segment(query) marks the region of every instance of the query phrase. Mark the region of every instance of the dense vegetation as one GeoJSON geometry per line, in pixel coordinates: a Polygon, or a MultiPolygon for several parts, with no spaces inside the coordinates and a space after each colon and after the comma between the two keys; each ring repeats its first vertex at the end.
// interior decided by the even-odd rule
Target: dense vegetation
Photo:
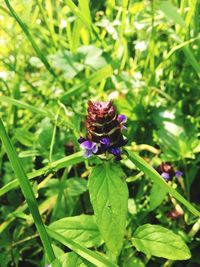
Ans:
{"type": "Polygon", "coordinates": [[[196,0],[129,1],[109,0],[104,1],[84,0],[50,0],[14,1],[2,0],[0,4],[0,52],[0,140],[0,214],[0,266],[59,266],[90,266],[157,267],[182,266],[193,267],[200,266],[200,237],[199,233],[200,223],[200,181],[198,175],[200,144],[198,137],[199,123],[199,108],[200,44],[199,40],[200,20],[200,2],[196,0]],[[116,161],[112,155],[94,155],[85,159],[78,139],[87,135],[86,124],[88,100],[97,101],[107,101],[112,100],[119,113],[127,116],[126,128],[123,132],[129,142],[122,149],[122,159],[116,161]]]}

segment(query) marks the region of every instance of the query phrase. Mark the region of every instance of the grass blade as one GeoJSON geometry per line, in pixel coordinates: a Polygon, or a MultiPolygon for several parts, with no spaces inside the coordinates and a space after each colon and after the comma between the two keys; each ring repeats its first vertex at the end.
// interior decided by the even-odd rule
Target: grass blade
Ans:
{"type": "MultiPolygon", "coordinates": [[[[82,152],[78,152],[71,155],[63,158],[59,160],[55,161],[40,169],[35,171],[28,174],[27,175],[28,179],[32,179],[38,176],[45,174],[49,172],[55,172],[62,168],[76,164],[80,163],[80,162],[84,161],[83,152],[81,151],[82,152]]],[[[16,180],[11,181],[1,188],[0,189],[0,196],[4,195],[5,194],[11,190],[15,188],[19,185],[19,183],[18,179],[14,179],[16,180]]]]}
{"type": "MultiPolygon", "coordinates": [[[[193,52],[192,51],[188,46],[182,46],[181,48],[183,51],[185,55],[188,60],[188,61],[194,69],[198,75],[199,77],[200,75],[200,65],[196,59],[193,52]]],[[[175,41],[177,41],[180,45],[185,43],[178,37],[178,36],[174,34],[172,37],[175,41]]],[[[197,40],[199,37],[198,35],[197,40]]]]}
{"type": "Polygon", "coordinates": [[[158,173],[155,169],[154,169],[142,158],[135,153],[127,149],[126,149],[129,155],[129,159],[142,171],[151,179],[162,188],[167,192],[169,193],[179,201],[192,213],[196,216],[200,217],[200,212],[194,207],[180,194],[174,189],[166,182],[164,180],[158,173]]]}
{"type": "Polygon", "coordinates": [[[186,27],[185,21],[184,20],[179,13],[176,7],[176,6],[173,5],[170,1],[164,0],[165,1],[161,0],[163,1],[158,1],[156,4],[156,8],[160,10],[164,13],[167,18],[172,20],[177,24],[181,25],[182,27],[186,27]]]}
{"type": "Polygon", "coordinates": [[[82,246],[68,238],[64,237],[56,232],[47,227],[47,233],[54,239],[58,241],[72,250],[82,257],[89,261],[97,266],[115,267],[119,266],[111,262],[107,259],[101,255],[82,246]]]}
{"type": "Polygon", "coordinates": [[[52,76],[59,81],[62,86],[63,86],[61,82],[58,77],[49,63],[47,59],[41,51],[37,44],[36,43],[34,39],[29,31],[29,30],[26,24],[19,18],[10,4],[8,0],[5,0],[6,5],[8,8],[11,14],[15,19],[25,34],[32,46],[36,53],[47,69],[52,76]]]}
{"type": "Polygon", "coordinates": [[[99,32],[97,27],[94,24],[93,25],[91,20],[90,17],[86,17],[85,14],[83,14],[79,8],[73,3],[74,2],[70,0],[66,0],[66,3],[67,5],[71,10],[75,16],[77,16],[84,25],[87,26],[91,33],[93,33],[98,40],[99,38],[98,32],[99,32]]]}
{"type": "Polygon", "coordinates": [[[50,112],[46,110],[39,108],[33,106],[26,103],[22,101],[18,100],[8,97],[4,96],[0,96],[0,102],[3,102],[4,101],[9,103],[10,104],[17,106],[21,108],[27,109],[34,113],[41,114],[43,116],[51,117],[52,119],[53,115],[51,112],[50,112]]]}
{"type": "Polygon", "coordinates": [[[84,16],[82,12],[80,10],[73,2],[74,1],[68,0],[66,0],[66,3],[71,10],[83,23],[84,24],[90,29],[92,28],[92,24],[90,19],[84,16]]]}
{"type": "Polygon", "coordinates": [[[18,157],[16,152],[12,145],[9,137],[4,127],[2,120],[0,118],[0,136],[4,145],[6,151],[13,168],[16,176],[18,180],[24,196],[28,205],[36,226],[45,250],[49,261],[53,261],[55,258],[55,256],[45,228],[40,215],[36,199],[31,186],[29,182],[28,178],[24,170],[21,162],[18,157]]]}

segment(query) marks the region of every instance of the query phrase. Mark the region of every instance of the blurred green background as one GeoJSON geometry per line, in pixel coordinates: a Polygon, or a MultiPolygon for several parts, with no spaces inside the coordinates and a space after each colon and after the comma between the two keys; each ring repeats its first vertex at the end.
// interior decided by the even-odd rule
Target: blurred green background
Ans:
{"type": "MultiPolygon", "coordinates": [[[[139,151],[152,165],[157,165],[164,161],[170,162],[184,173],[185,196],[197,205],[200,203],[198,174],[200,143],[198,138],[200,105],[199,81],[200,71],[200,2],[196,0],[150,1],[121,1],[109,0],[105,1],[83,0],[75,1],[61,0],[4,1],[0,0],[0,113],[13,143],[27,173],[34,171],[51,162],[80,150],[77,139],[86,132],[84,123],[88,99],[103,100],[113,99],[120,113],[125,114],[128,118],[126,135],[133,150],[139,151]]],[[[27,237],[25,221],[10,215],[23,204],[23,198],[19,190],[15,190],[1,197],[0,216],[0,252],[1,266],[38,266],[41,256],[41,245],[32,239],[23,246],[14,245],[7,258],[7,249],[13,239],[14,244],[27,237]],[[22,265],[24,260],[29,265],[22,265]]],[[[57,173],[53,180],[46,184],[46,191],[38,195],[38,184],[34,180],[33,185],[39,202],[43,207],[44,216],[48,217],[54,207],[47,200],[55,194],[58,180],[61,174],[57,173]]],[[[12,181],[14,174],[1,143],[0,145],[0,187],[12,181]]],[[[68,202],[68,216],[76,215],[81,194],[87,190],[85,180],[81,180],[78,193],[71,203],[68,202]]],[[[86,177],[84,166],[68,171],[68,177],[75,177],[79,184],[78,176],[86,177]]],[[[125,161],[124,167],[128,176],[133,177],[136,171],[130,163],[125,161]]],[[[182,222],[184,230],[193,222],[191,217],[182,222]]],[[[35,236],[34,228],[30,227],[27,236],[35,236]]],[[[149,266],[161,266],[161,262],[151,261],[149,266]]],[[[145,189],[141,187],[137,198],[145,194],[145,189]]],[[[194,264],[200,264],[199,258],[194,254],[194,264]]],[[[64,214],[56,212],[56,218],[62,218],[64,214]]],[[[175,229],[178,224],[174,223],[175,229]]]]}

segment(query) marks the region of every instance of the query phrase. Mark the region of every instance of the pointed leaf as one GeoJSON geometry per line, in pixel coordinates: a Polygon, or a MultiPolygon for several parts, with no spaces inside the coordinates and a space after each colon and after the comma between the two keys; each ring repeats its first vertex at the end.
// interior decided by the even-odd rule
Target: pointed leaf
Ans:
{"type": "Polygon", "coordinates": [[[151,211],[155,209],[162,203],[165,198],[167,194],[167,193],[166,189],[165,189],[160,186],[156,184],[154,184],[151,190],[150,197],[150,209],[151,211]]]}
{"type": "Polygon", "coordinates": [[[94,216],[86,215],[81,215],[79,216],[67,217],[54,222],[50,225],[50,229],[54,230],[58,233],[59,233],[63,236],[71,239],[86,247],[89,247],[98,246],[102,244],[102,240],[100,235],[99,230],[95,221],[94,216]]]}
{"type": "Polygon", "coordinates": [[[145,224],[137,228],[132,239],[133,244],[136,248],[137,250],[149,255],[160,257],[172,260],[186,260],[190,258],[191,254],[189,249],[180,236],[173,233],[172,231],[158,225],[145,224]]]}
{"type": "Polygon", "coordinates": [[[118,255],[120,252],[122,246],[125,229],[126,216],[127,212],[128,198],[128,191],[127,186],[124,180],[123,181],[124,174],[120,167],[115,163],[107,163],[102,165],[98,165],[94,167],[91,174],[89,178],[89,188],[90,196],[96,218],[97,223],[102,236],[108,248],[113,254],[118,255]]]}

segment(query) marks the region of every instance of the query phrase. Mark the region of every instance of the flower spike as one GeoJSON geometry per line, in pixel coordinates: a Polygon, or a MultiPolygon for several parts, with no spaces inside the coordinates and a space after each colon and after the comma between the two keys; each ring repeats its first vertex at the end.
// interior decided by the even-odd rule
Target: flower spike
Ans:
{"type": "Polygon", "coordinates": [[[126,116],[122,114],[118,115],[117,112],[116,107],[114,106],[112,101],[102,102],[103,101],[96,102],[88,101],[88,107],[87,112],[88,110],[86,125],[87,131],[88,133],[86,138],[80,137],[79,141],[80,145],[85,151],[84,156],[89,158],[93,154],[97,154],[110,153],[116,157],[116,161],[121,159],[121,154],[120,147],[124,146],[128,141],[123,137],[122,132],[123,128],[125,128],[124,124],[127,120],[126,116]]]}

